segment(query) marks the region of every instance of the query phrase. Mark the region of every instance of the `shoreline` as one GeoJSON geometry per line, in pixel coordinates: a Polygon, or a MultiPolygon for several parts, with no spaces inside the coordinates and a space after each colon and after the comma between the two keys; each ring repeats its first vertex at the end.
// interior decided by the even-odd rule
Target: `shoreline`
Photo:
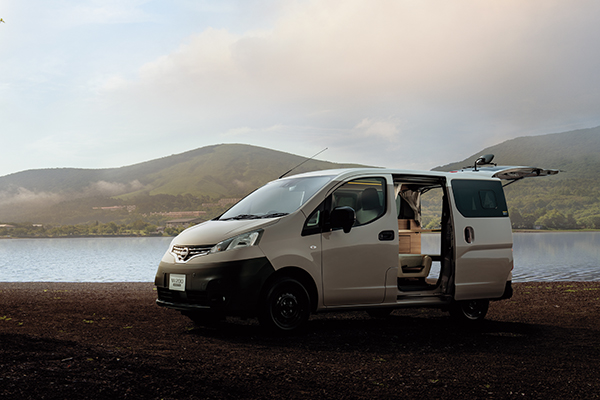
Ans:
{"type": "MultiPolygon", "coordinates": [[[[60,236],[0,236],[0,240],[21,239],[66,239],[89,238],[173,238],[177,236],[161,235],[129,235],[126,234],[122,235],[82,235],[60,236]]],[[[511,233],[589,233],[600,232],[600,229],[584,229],[562,230],[546,230],[524,229],[513,229],[511,233]]],[[[438,232],[427,232],[425,231],[421,234],[429,234],[440,233],[438,232]]]]}
{"type": "Polygon", "coordinates": [[[545,230],[525,229],[513,229],[512,232],[515,233],[579,233],[596,232],[600,232],[600,229],[585,229],[563,230],[545,230]]]}
{"type": "MultiPolygon", "coordinates": [[[[150,284],[154,285],[154,280],[122,281],[4,281],[0,280],[0,285],[30,285],[47,284],[51,285],[55,284],[78,285],[86,285],[90,284],[93,285],[97,284],[101,285],[108,284],[124,285],[129,284],[150,284]]],[[[588,284],[600,284],[600,279],[595,280],[556,280],[554,281],[542,280],[512,281],[512,284],[517,284],[521,285],[528,284],[588,284]]]]}
{"type": "Polygon", "coordinates": [[[160,235],[73,235],[71,236],[33,236],[29,237],[25,236],[11,237],[0,237],[0,241],[2,239],[10,240],[11,239],[67,239],[90,238],[173,238],[176,236],[160,235]]]}

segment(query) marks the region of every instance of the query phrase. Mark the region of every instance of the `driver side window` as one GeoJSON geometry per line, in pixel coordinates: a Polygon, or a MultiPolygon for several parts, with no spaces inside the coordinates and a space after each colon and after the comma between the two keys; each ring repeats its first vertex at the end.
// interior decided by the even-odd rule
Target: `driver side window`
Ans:
{"type": "Polygon", "coordinates": [[[384,178],[362,178],[345,183],[334,192],[332,198],[332,209],[343,206],[348,206],[354,209],[356,213],[356,220],[354,226],[358,226],[367,224],[377,219],[385,213],[386,206],[385,195],[386,182],[384,178]]]}

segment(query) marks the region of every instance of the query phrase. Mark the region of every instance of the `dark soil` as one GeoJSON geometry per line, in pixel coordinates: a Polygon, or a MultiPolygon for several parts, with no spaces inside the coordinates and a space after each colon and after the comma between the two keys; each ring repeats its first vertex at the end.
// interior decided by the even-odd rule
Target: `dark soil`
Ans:
{"type": "Polygon", "coordinates": [[[312,315],[305,333],[290,337],[276,337],[263,333],[255,320],[229,319],[210,328],[199,328],[175,311],[161,308],[154,304],[156,294],[151,283],[0,283],[0,398],[62,399],[71,398],[273,399],[320,398],[330,399],[463,398],[544,398],[600,398],[600,282],[584,283],[516,283],[513,299],[492,303],[487,318],[483,323],[468,327],[455,324],[446,313],[433,309],[396,310],[387,319],[370,319],[365,312],[312,315]]]}

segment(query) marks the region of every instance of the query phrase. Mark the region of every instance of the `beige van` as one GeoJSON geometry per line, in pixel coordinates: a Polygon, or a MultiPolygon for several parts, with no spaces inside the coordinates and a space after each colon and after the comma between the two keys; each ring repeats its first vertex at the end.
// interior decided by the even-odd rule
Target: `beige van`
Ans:
{"type": "Polygon", "coordinates": [[[318,171],[278,179],[256,190],[215,219],[187,229],[174,239],[159,265],[155,280],[158,293],[158,305],[178,310],[199,324],[224,315],[257,316],[261,324],[272,330],[287,332],[301,328],[313,313],[329,311],[364,310],[373,316],[384,316],[397,307],[437,307],[448,311],[458,320],[475,321],[485,318],[490,300],[510,299],[513,262],[511,225],[502,184],[526,177],[552,175],[559,171],[528,167],[498,167],[490,164],[492,155],[481,156],[474,167],[452,172],[415,171],[370,168],[318,171]]]}

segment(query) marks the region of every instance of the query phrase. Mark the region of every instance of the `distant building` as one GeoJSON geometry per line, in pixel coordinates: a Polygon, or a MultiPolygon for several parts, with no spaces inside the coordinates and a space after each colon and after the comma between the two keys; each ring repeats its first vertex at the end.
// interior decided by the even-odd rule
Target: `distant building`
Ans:
{"type": "Polygon", "coordinates": [[[166,222],[166,228],[172,228],[187,227],[198,224],[199,223],[204,222],[204,219],[200,218],[182,218],[184,219],[179,219],[171,220],[166,222]]]}
{"type": "Polygon", "coordinates": [[[152,215],[158,215],[176,218],[193,217],[198,217],[204,214],[206,214],[206,211],[177,211],[175,212],[153,212],[149,214],[152,215]]]}
{"type": "Polygon", "coordinates": [[[92,209],[99,210],[103,210],[114,211],[121,210],[125,209],[126,210],[130,213],[136,210],[137,206],[135,205],[124,205],[120,206],[100,207],[92,207],[92,209]]]}
{"type": "Polygon", "coordinates": [[[234,204],[241,200],[240,198],[223,198],[218,201],[218,204],[222,206],[232,204],[234,204]]]}
{"type": "Polygon", "coordinates": [[[7,224],[0,224],[0,228],[14,228],[15,226],[7,224]]]}

